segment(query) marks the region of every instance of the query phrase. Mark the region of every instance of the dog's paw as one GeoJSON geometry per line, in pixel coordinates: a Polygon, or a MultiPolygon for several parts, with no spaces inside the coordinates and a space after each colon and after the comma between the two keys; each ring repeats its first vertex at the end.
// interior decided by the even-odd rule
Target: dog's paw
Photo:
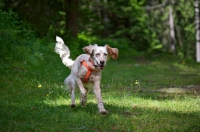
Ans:
{"type": "Polygon", "coordinates": [[[99,112],[101,113],[100,114],[104,115],[108,114],[108,111],[104,110],[103,110],[99,112]]]}

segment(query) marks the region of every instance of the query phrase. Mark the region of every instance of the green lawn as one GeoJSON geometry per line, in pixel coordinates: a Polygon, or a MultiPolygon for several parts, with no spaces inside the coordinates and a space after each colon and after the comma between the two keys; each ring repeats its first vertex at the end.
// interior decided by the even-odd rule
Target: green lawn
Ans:
{"type": "Polygon", "coordinates": [[[131,57],[126,59],[121,58],[117,61],[109,61],[102,74],[102,92],[105,108],[109,111],[108,115],[99,115],[95,98],[91,89],[86,107],[81,107],[79,103],[79,93],[78,88],[76,96],[77,107],[70,109],[70,97],[68,91],[64,90],[63,81],[70,71],[62,65],[60,59],[49,61],[47,65],[31,66],[25,63],[10,60],[1,63],[0,68],[1,72],[0,77],[0,131],[10,131],[14,132],[19,131],[53,131],[62,131],[66,132],[70,131],[74,132],[81,131],[101,132],[112,131],[147,131],[151,132],[158,131],[167,131],[171,132],[186,131],[200,131],[200,64],[184,61],[177,60],[172,57],[157,57],[149,59],[131,57]]]}

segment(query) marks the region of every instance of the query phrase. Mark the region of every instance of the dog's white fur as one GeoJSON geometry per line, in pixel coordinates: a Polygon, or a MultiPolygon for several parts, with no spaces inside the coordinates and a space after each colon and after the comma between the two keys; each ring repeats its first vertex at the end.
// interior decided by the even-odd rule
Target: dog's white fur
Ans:
{"type": "Polygon", "coordinates": [[[64,43],[64,42],[60,37],[56,37],[56,41],[57,41],[55,48],[55,52],[59,54],[62,60],[63,64],[70,68],[71,70],[71,74],[65,79],[64,83],[68,85],[70,87],[71,91],[71,107],[75,107],[75,88],[77,84],[81,92],[80,97],[80,101],[82,106],[84,106],[86,102],[87,98],[87,92],[86,88],[89,84],[93,84],[93,87],[95,95],[97,99],[99,112],[102,114],[106,114],[109,113],[105,110],[102,99],[100,86],[101,80],[101,72],[106,64],[106,62],[110,57],[114,59],[117,59],[118,55],[118,49],[116,48],[111,48],[111,47],[107,45],[103,46],[99,46],[96,44],[87,46],[82,49],[88,54],[82,54],[77,57],[75,61],[74,61],[68,57],[70,57],[70,52],[68,48],[64,43]],[[84,65],[80,65],[83,60],[85,60],[90,68],[93,70],[91,73],[87,84],[83,82],[83,80],[88,70],[84,65]],[[93,64],[90,64],[92,63],[88,60],[92,60],[93,64]]]}

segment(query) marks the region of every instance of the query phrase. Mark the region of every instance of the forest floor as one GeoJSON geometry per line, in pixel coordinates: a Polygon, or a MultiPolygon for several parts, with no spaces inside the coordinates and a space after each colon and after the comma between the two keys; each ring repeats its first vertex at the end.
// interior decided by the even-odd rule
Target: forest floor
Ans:
{"type": "Polygon", "coordinates": [[[24,63],[11,60],[6,62],[2,62],[0,66],[1,73],[0,78],[0,130],[2,131],[70,131],[74,132],[81,131],[90,132],[123,131],[200,131],[199,121],[200,117],[200,65],[194,62],[181,61],[172,57],[161,56],[147,59],[139,57],[131,57],[124,59],[121,58],[117,61],[110,60],[102,73],[102,85],[101,83],[102,94],[105,106],[109,113],[106,115],[99,115],[95,97],[92,91],[89,94],[87,103],[85,107],[81,107],[79,103],[79,90],[76,91],[76,101],[77,105],[74,109],[70,108],[70,96],[68,90],[64,89],[63,81],[71,71],[62,65],[61,59],[48,65],[28,66],[24,63]]]}

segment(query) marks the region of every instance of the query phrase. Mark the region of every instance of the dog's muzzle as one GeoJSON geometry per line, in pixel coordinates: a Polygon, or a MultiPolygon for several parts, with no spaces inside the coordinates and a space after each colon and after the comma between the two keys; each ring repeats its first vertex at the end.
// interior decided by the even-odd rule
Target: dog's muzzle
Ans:
{"type": "Polygon", "coordinates": [[[100,62],[97,66],[99,70],[103,70],[105,65],[105,62],[104,61],[100,61],[100,62]]]}
{"type": "Polygon", "coordinates": [[[98,61],[96,57],[94,57],[94,61],[93,61],[95,68],[96,66],[99,70],[103,70],[105,65],[105,61],[98,61]]]}

